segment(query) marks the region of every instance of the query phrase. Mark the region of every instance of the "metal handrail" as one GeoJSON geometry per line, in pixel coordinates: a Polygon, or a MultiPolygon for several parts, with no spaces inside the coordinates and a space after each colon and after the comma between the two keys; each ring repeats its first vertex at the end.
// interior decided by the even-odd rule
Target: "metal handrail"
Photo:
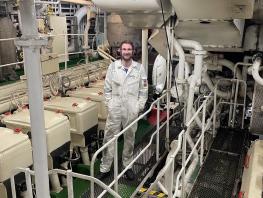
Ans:
{"type": "MultiPolygon", "coordinates": [[[[72,179],[73,177],[85,180],[94,182],[98,185],[103,188],[108,192],[114,197],[119,198],[121,198],[122,197],[108,186],[106,185],[101,181],[94,177],[77,173],[73,172],[70,170],[53,169],[48,171],[49,174],[59,174],[66,175],[67,180],[67,184],[68,198],[74,198],[73,187],[73,181],[72,179]]],[[[28,168],[16,168],[12,173],[11,182],[12,198],[16,198],[16,190],[14,178],[15,175],[22,172],[25,173],[27,190],[28,194],[27,197],[32,198],[33,198],[32,187],[31,176],[34,176],[35,174],[36,173],[28,168]]]]}
{"type": "MultiPolygon", "coordinates": [[[[114,142],[115,142],[115,148],[116,150],[117,143],[117,139],[123,134],[131,127],[141,119],[149,113],[150,113],[153,106],[166,96],[168,92],[165,92],[162,96],[155,100],[151,105],[148,110],[141,115],[131,123],[125,128],[117,134],[110,140],[106,143],[94,153],[94,154],[91,161],[91,176],[94,176],[94,167],[95,161],[97,158],[98,154],[102,152],[107,147],[114,142]]],[[[136,160],[139,155],[124,169],[121,174],[123,175],[132,165],[136,160]]],[[[115,190],[117,190],[118,186],[116,181],[122,176],[115,175],[114,178],[115,181],[112,184],[116,183],[115,190]]],[[[91,182],[91,197],[94,197],[94,183],[91,182]]],[[[118,165],[116,161],[118,160],[114,159],[115,164],[114,165],[114,169],[117,169],[117,165],[118,165]]],[[[115,153],[114,157],[116,158],[117,156],[115,153]]],[[[117,171],[115,170],[113,171],[117,173],[117,171]]],[[[154,135],[152,135],[151,140],[153,136],[154,135]]],[[[145,151],[146,149],[142,150],[145,151]]],[[[159,122],[159,120],[156,121],[159,122]]],[[[156,134],[156,131],[155,132],[156,134]]]]}
{"type": "MultiPolygon", "coordinates": [[[[139,157],[141,157],[144,152],[148,149],[153,141],[154,136],[157,135],[158,135],[159,130],[161,130],[167,123],[167,119],[165,122],[163,122],[158,131],[158,129],[156,129],[152,134],[149,142],[144,148],[130,163],[126,168],[125,166],[125,169],[117,176],[117,180],[121,178],[127,170],[131,167],[134,162],[136,162],[139,157]]],[[[114,181],[107,186],[111,187],[116,183],[115,179],[114,181]]],[[[99,197],[98,195],[98,198],[102,197],[106,192],[105,189],[100,195],[99,197]]],[[[176,115],[181,112],[176,112],[178,113],[174,113],[172,117],[176,115]]],[[[158,141],[156,142],[159,142],[159,138],[158,141]]],[[[157,145],[156,148],[158,147],[157,145]]],[[[157,155],[158,151],[156,154],[157,155]]]]}
{"type": "MultiPolygon", "coordinates": [[[[71,33],[73,34],[55,34],[43,35],[39,35],[40,38],[44,38],[55,37],[61,36],[65,37],[65,40],[66,40],[68,36],[85,36],[85,34],[75,34],[71,33]]],[[[65,56],[65,57],[69,55],[77,54],[81,54],[85,53],[85,51],[81,51],[68,53],[66,49],[67,49],[67,46],[65,45],[65,49],[65,53],[62,54],[58,54],[58,57],[65,56]]],[[[24,64],[24,61],[19,61],[21,62],[15,62],[6,64],[2,64],[1,63],[0,68],[19,64],[24,64]]],[[[16,37],[12,38],[8,38],[0,39],[0,43],[2,41],[15,41],[20,39],[19,37],[16,37]]],[[[65,69],[67,69],[67,68],[66,64],[67,65],[65,62],[65,69]]],[[[91,35],[97,35],[95,34],[88,34],[91,35]]],[[[67,41],[65,41],[65,43],[66,45],[67,43],[67,41]]],[[[66,63],[66,60],[65,61],[66,63]]]]}
{"type": "Polygon", "coordinates": [[[165,173],[171,165],[172,162],[174,166],[174,159],[179,152],[181,148],[182,142],[182,137],[185,132],[185,130],[182,130],[178,136],[178,144],[174,152],[170,157],[168,161],[163,168],[159,173],[156,178],[155,180],[147,190],[145,193],[146,194],[150,192],[150,191],[156,184],[164,175],[165,173]]]}
{"type": "MultiPolygon", "coordinates": [[[[174,198],[177,197],[180,180],[181,175],[184,174],[182,180],[183,180],[182,183],[183,188],[181,189],[184,189],[184,184],[185,184],[184,180],[185,172],[187,165],[192,157],[194,153],[197,149],[198,145],[200,144],[201,149],[200,154],[200,164],[204,163],[203,162],[204,146],[204,134],[206,130],[207,130],[210,123],[206,122],[205,117],[206,119],[206,106],[208,102],[211,98],[212,93],[211,92],[203,102],[202,104],[198,109],[187,124],[188,128],[190,126],[195,119],[196,116],[202,111],[203,116],[202,117],[202,129],[201,134],[191,151],[187,158],[186,157],[186,136],[188,132],[189,134],[189,128],[185,132],[183,138],[183,142],[184,142],[183,146],[182,150],[183,148],[182,156],[183,154],[182,161],[182,167],[179,172],[176,179],[175,191],[172,197],[174,198]]],[[[209,119],[211,120],[213,116],[211,115],[209,119]]]]}
{"type": "MultiPolygon", "coordinates": [[[[215,112],[217,109],[217,104],[216,106],[217,101],[217,97],[216,92],[217,94],[218,84],[222,81],[229,81],[232,83],[236,83],[236,85],[234,95],[234,101],[232,101],[232,97],[230,98],[230,102],[220,102],[223,104],[229,104],[230,106],[229,125],[232,117],[232,126],[234,126],[234,124],[236,113],[236,107],[239,106],[243,106],[242,121],[241,127],[243,128],[244,126],[245,107],[246,101],[246,97],[247,85],[246,81],[238,79],[228,79],[224,78],[224,79],[219,79],[215,86],[214,102],[215,112]],[[245,93],[243,97],[243,104],[237,103],[238,92],[239,88],[239,83],[242,83],[244,87],[244,93],[245,93]],[[234,106],[234,110],[232,109],[232,105],[234,106]],[[233,114],[233,115],[230,114],[234,113],[233,114]]],[[[215,126],[216,114],[214,114],[214,122],[213,133],[215,137],[215,126]]]]}
{"type": "MultiPolygon", "coordinates": [[[[201,163],[203,163],[203,158],[204,148],[203,150],[204,144],[204,133],[208,128],[210,124],[213,117],[213,114],[211,115],[206,124],[205,123],[206,105],[210,99],[213,99],[212,94],[213,93],[210,93],[203,102],[196,112],[189,121],[186,126],[188,126],[189,127],[201,111],[202,109],[203,111],[202,126],[202,133],[198,140],[197,141],[187,159],[183,160],[184,162],[183,161],[184,166],[181,169],[177,177],[176,181],[175,192],[172,197],[176,197],[179,185],[179,179],[193,155],[199,143],[201,143],[200,162],[201,163]]],[[[183,144],[183,140],[185,140],[185,134],[189,131],[182,130],[178,136],[178,138],[177,142],[178,142],[177,146],[175,150],[170,156],[168,160],[162,170],[160,171],[155,180],[148,189],[145,193],[146,194],[156,185],[159,181],[165,174],[168,170],[174,166],[175,158],[178,154],[182,146],[183,145],[184,146],[183,150],[187,148],[183,144]]],[[[172,192],[172,189],[169,190],[165,189],[165,187],[161,185],[163,189],[167,193],[172,192]]],[[[171,179],[172,183],[173,183],[173,176],[171,176],[172,177],[171,179]]],[[[168,187],[172,188],[173,184],[168,187]]],[[[184,154],[187,151],[183,151],[184,154]]]]}

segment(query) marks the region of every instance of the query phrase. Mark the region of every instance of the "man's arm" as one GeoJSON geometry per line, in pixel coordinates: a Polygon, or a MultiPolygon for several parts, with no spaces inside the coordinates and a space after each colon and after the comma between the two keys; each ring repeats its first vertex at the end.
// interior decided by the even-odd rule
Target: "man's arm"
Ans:
{"type": "Polygon", "coordinates": [[[143,111],[145,104],[148,98],[148,84],[147,75],[143,66],[141,66],[140,82],[139,89],[139,111],[143,111]]]}
{"type": "Polygon", "coordinates": [[[104,85],[105,101],[106,106],[108,106],[108,102],[111,100],[112,96],[112,71],[113,63],[111,63],[108,68],[105,79],[104,85]]]}

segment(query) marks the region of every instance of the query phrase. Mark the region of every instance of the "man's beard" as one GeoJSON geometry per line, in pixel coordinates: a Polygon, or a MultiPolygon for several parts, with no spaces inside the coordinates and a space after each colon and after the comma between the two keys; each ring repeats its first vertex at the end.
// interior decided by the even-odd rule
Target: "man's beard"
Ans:
{"type": "Polygon", "coordinates": [[[129,61],[132,60],[132,56],[130,56],[127,58],[124,57],[126,56],[121,56],[121,59],[125,61],[129,61]]]}

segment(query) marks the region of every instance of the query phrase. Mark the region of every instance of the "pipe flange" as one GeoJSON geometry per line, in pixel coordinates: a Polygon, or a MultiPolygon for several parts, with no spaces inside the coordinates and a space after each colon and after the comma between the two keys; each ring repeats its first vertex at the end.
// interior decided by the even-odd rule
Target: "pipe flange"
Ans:
{"type": "Polygon", "coordinates": [[[191,53],[195,55],[206,55],[207,53],[207,51],[203,50],[192,50],[191,53]]]}

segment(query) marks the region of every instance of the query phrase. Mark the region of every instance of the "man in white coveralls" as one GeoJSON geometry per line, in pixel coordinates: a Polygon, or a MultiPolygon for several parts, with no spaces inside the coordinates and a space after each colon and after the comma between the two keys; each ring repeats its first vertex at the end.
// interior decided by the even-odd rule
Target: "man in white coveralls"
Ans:
{"type": "MultiPolygon", "coordinates": [[[[148,87],[147,76],[144,67],[139,63],[133,60],[134,50],[134,44],[130,41],[123,41],[120,46],[120,51],[121,59],[110,64],[106,75],[104,88],[105,94],[106,104],[108,108],[108,115],[106,123],[103,143],[106,143],[122,130],[121,129],[127,126],[138,117],[139,112],[143,110],[148,96],[148,87]]],[[[133,154],[135,137],[135,133],[137,129],[137,123],[124,133],[124,144],[122,158],[122,163],[124,167],[127,167],[129,163],[133,160],[133,154]]],[[[114,156],[114,143],[113,143],[104,150],[101,164],[100,165],[100,172],[97,178],[102,179],[109,176],[110,171],[114,156]]],[[[134,180],[135,176],[133,170],[129,168],[125,174],[127,179],[134,180]]]]}

